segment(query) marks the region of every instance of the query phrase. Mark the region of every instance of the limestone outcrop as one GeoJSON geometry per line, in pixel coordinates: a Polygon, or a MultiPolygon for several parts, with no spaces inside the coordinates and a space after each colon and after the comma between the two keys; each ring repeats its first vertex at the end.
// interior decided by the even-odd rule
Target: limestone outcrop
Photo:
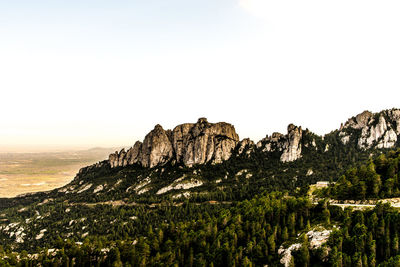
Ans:
{"type": "Polygon", "coordinates": [[[250,139],[248,138],[246,138],[239,142],[238,147],[238,154],[240,155],[246,151],[247,156],[248,155],[252,152],[254,151],[255,146],[254,142],[250,139]]]}
{"type": "Polygon", "coordinates": [[[284,144],[283,148],[283,152],[280,159],[283,162],[291,162],[296,160],[301,157],[302,146],[301,145],[302,131],[301,127],[298,127],[292,124],[291,123],[288,127],[288,133],[286,142],[284,144]]]}
{"type": "MultiPolygon", "coordinates": [[[[302,157],[302,152],[313,150],[328,153],[333,146],[323,141],[317,146],[315,137],[310,135],[308,130],[303,131],[301,127],[289,124],[286,135],[276,132],[259,141],[256,146],[252,140],[247,138],[240,141],[233,125],[224,122],[214,123],[209,123],[206,118],[201,118],[195,123],[185,123],[177,126],[172,130],[164,130],[160,125],[156,125],[154,129],[146,136],[143,142],[136,142],[134,146],[127,150],[123,149],[109,156],[109,163],[112,168],[120,166],[139,164],[145,167],[153,167],[171,162],[182,164],[189,167],[210,162],[214,164],[223,162],[231,157],[233,150],[237,147],[238,155],[245,153],[249,158],[256,149],[267,152],[279,157],[281,162],[292,162],[302,157]]],[[[344,145],[356,144],[359,149],[380,148],[392,148],[396,146],[400,137],[400,109],[392,109],[376,113],[365,111],[349,119],[346,123],[341,125],[338,135],[344,145]]]]}
{"type": "Polygon", "coordinates": [[[134,146],[129,149],[125,153],[125,149],[123,149],[119,152],[117,151],[114,153],[109,155],[109,163],[112,168],[120,166],[125,166],[134,164],[138,162],[140,158],[142,146],[141,142],[137,141],[134,145],[134,146]]]}
{"type": "Polygon", "coordinates": [[[258,148],[262,148],[262,151],[265,152],[282,151],[283,148],[282,144],[285,140],[285,136],[283,134],[276,132],[275,132],[270,136],[267,135],[264,139],[263,139],[258,142],[257,145],[258,148]]]}
{"type": "Polygon", "coordinates": [[[396,109],[386,110],[376,114],[366,111],[352,118],[350,118],[340,130],[339,135],[341,138],[343,144],[347,144],[351,137],[357,138],[357,144],[360,149],[379,148],[391,148],[395,146],[398,139],[398,135],[400,135],[400,110],[396,109]],[[355,136],[351,129],[362,131],[359,136],[355,136]]]}
{"type": "Polygon", "coordinates": [[[123,150],[114,153],[109,156],[109,163],[112,168],[122,166],[132,165],[138,163],[144,167],[154,167],[158,165],[163,165],[172,160],[187,166],[192,166],[196,164],[204,164],[208,162],[219,163],[230,158],[232,151],[240,141],[233,125],[224,122],[216,123],[209,123],[206,118],[200,118],[197,123],[187,123],[176,126],[172,131],[163,129],[159,124],[145,137],[143,143],[137,141],[134,146],[127,151],[123,150]]]}
{"type": "Polygon", "coordinates": [[[166,131],[162,127],[159,123],[149,134],[147,134],[145,138],[141,147],[140,158],[140,162],[143,167],[148,167],[152,168],[158,165],[163,165],[172,159],[173,155],[173,148],[166,131]]]}
{"type": "Polygon", "coordinates": [[[142,144],[140,141],[137,141],[134,145],[134,146],[129,149],[126,154],[126,163],[127,165],[131,165],[138,162],[140,158],[141,153],[140,155],[142,144]]]}
{"type": "Polygon", "coordinates": [[[181,162],[188,166],[192,166],[196,164],[203,164],[211,161],[214,163],[219,163],[230,158],[232,151],[240,140],[233,126],[230,124],[222,122],[214,124],[209,122],[204,118],[200,118],[196,124],[185,124],[177,126],[172,132],[172,141],[175,149],[177,162],[181,162]]]}
{"type": "Polygon", "coordinates": [[[301,128],[296,126],[289,123],[287,136],[276,132],[271,135],[273,136],[268,136],[257,143],[257,147],[262,149],[263,152],[273,152],[278,151],[282,152],[280,158],[281,162],[289,162],[294,161],[301,157],[302,147],[301,143],[303,132],[301,128]]]}

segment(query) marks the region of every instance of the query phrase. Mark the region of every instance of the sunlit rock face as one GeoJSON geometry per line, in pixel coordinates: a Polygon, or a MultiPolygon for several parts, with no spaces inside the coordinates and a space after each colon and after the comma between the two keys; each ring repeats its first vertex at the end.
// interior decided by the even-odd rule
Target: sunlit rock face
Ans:
{"type": "MultiPolygon", "coordinates": [[[[257,149],[266,153],[279,152],[280,162],[292,162],[302,157],[303,148],[319,151],[314,139],[310,140],[306,139],[309,130],[304,131],[299,127],[292,124],[288,126],[287,134],[275,133],[259,141],[256,146],[250,139],[244,139],[240,141],[233,125],[224,122],[214,123],[209,123],[206,118],[201,118],[195,123],[186,123],[178,125],[172,130],[164,130],[159,124],[147,135],[142,143],[138,141],[134,146],[125,151],[124,149],[109,156],[109,163],[111,167],[121,167],[138,163],[145,167],[153,167],[171,162],[179,163],[189,167],[199,164],[211,163],[215,164],[220,163],[230,158],[234,149],[238,147],[238,156],[245,152],[248,156],[257,149]]],[[[365,111],[351,118],[339,129],[338,134],[342,144],[347,145],[351,140],[359,149],[382,148],[394,148],[398,142],[400,131],[400,109],[392,109],[376,113],[365,111]]],[[[331,146],[327,143],[321,152],[330,152],[331,146]]]]}
{"type": "Polygon", "coordinates": [[[291,162],[296,160],[301,157],[302,147],[301,143],[303,134],[302,128],[289,123],[288,128],[288,133],[285,135],[276,132],[271,135],[273,136],[268,136],[257,143],[257,147],[264,152],[273,152],[277,151],[281,152],[280,161],[283,162],[291,162]]]}
{"type": "Polygon", "coordinates": [[[232,150],[234,149],[239,141],[239,138],[235,131],[234,127],[230,124],[222,122],[214,124],[209,122],[204,118],[200,118],[197,123],[190,126],[186,124],[178,126],[173,130],[173,133],[178,132],[182,133],[182,139],[173,138],[174,147],[179,148],[174,151],[177,151],[177,161],[182,162],[187,166],[192,166],[196,164],[203,164],[211,161],[214,163],[219,163],[230,158],[232,150]],[[182,127],[185,131],[181,132],[182,127]]]}
{"type": "Polygon", "coordinates": [[[343,143],[347,144],[352,136],[357,139],[357,144],[360,149],[381,148],[391,148],[395,146],[398,139],[398,135],[400,135],[400,110],[396,109],[386,110],[376,114],[366,111],[348,120],[343,127],[341,127],[339,135],[343,143]],[[354,136],[348,129],[360,130],[362,133],[358,136],[354,136]]]}
{"type": "Polygon", "coordinates": [[[161,125],[156,125],[154,129],[148,134],[146,136],[141,147],[140,162],[143,167],[148,167],[152,168],[158,165],[162,165],[166,163],[172,159],[173,155],[173,148],[166,131],[162,127],[161,125]]]}
{"type": "Polygon", "coordinates": [[[109,163],[112,168],[120,166],[125,166],[134,164],[138,162],[140,158],[142,147],[142,143],[138,141],[137,141],[134,146],[130,148],[125,152],[125,149],[122,149],[120,152],[116,151],[116,152],[109,155],[109,163]]]}
{"type": "Polygon", "coordinates": [[[195,124],[191,123],[187,123],[176,126],[172,131],[168,130],[166,131],[158,124],[145,138],[143,142],[136,142],[134,146],[127,151],[123,150],[119,152],[114,153],[109,156],[109,163],[112,168],[138,163],[144,167],[154,167],[159,165],[163,165],[172,160],[187,166],[192,166],[196,164],[215,163],[219,163],[230,158],[232,151],[240,141],[233,125],[224,122],[216,123],[210,123],[204,118],[200,118],[195,124]]]}
{"type": "Polygon", "coordinates": [[[245,151],[247,155],[248,155],[253,152],[254,152],[255,146],[254,142],[248,138],[246,138],[239,142],[238,147],[238,154],[240,155],[244,153],[245,151]]]}
{"type": "Polygon", "coordinates": [[[283,145],[283,152],[280,158],[282,162],[289,162],[294,161],[301,157],[302,146],[301,145],[302,131],[301,127],[298,127],[292,124],[291,123],[288,127],[288,133],[286,138],[286,142],[283,145]]]}

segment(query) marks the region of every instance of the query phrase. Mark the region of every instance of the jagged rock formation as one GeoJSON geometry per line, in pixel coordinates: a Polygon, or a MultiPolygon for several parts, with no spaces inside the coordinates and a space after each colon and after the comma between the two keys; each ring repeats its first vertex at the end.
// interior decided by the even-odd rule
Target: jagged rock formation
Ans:
{"type": "MultiPolygon", "coordinates": [[[[136,142],[134,146],[127,150],[122,150],[109,156],[110,167],[125,166],[138,163],[145,167],[152,167],[164,164],[171,161],[190,166],[198,164],[204,164],[208,162],[219,163],[230,158],[234,148],[238,146],[238,155],[245,153],[250,157],[251,153],[258,149],[264,152],[280,152],[280,162],[292,162],[302,157],[302,148],[323,152],[327,152],[332,148],[332,144],[324,142],[320,144],[320,149],[316,146],[315,137],[303,138],[310,135],[308,130],[304,131],[300,127],[290,124],[286,135],[276,132],[259,141],[255,147],[253,140],[246,138],[239,142],[239,138],[232,125],[224,122],[216,123],[209,123],[206,118],[201,118],[195,123],[187,123],[176,126],[173,130],[164,130],[159,124],[146,136],[143,142],[136,142]]],[[[393,109],[375,113],[365,111],[358,115],[349,119],[338,131],[339,136],[343,144],[347,145],[352,139],[359,149],[380,148],[393,148],[398,143],[400,132],[400,109],[393,109]]]]}
{"type": "Polygon", "coordinates": [[[283,146],[284,150],[280,158],[282,162],[289,162],[294,161],[301,157],[301,152],[302,148],[301,145],[302,131],[301,127],[298,127],[292,124],[291,123],[288,127],[288,132],[287,139],[283,146]]]}
{"type": "Polygon", "coordinates": [[[244,152],[246,151],[247,156],[248,155],[253,152],[254,152],[254,149],[255,145],[253,141],[248,138],[246,138],[239,142],[238,147],[238,154],[240,155],[244,152]]]}
{"type": "Polygon", "coordinates": [[[177,126],[172,132],[172,141],[175,149],[177,162],[181,162],[188,166],[192,166],[195,164],[203,164],[212,160],[213,160],[213,163],[219,163],[230,158],[232,150],[236,147],[239,140],[239,138],[235,131],[234,127],[230,124],[222,122],[214,124],[210,123],[204,118],[200,118],[196,124],[185,124],[177,126]]]}
{"type": "Polygon", "coordinates": [[[272,152],[277,150],[282,151],[282,145],[279,144],[282,143],[284,141],[285,137],[283,134],[276,132],[275,132],[271,135],[273,136],[268,136],[268,135],[257,143],[257,147],[262,149],[263,152],[272,152]]]}
{"type": "Polygon", "coordinates": [[[358,115],[348,120],[340,129],[339,135],[341,138],[343,144],[347,144],[352,137],[357,139],[357,144],[360,149],[381,148],[391,148],[395,146],[398,139],[398,135],[400,135],[400,110],[396,109],[387,110],[374,114],[368,111],[365,111],[358,115]],[[362,133],[358,136],[354,136],[354,133],[350,130],[358,130],[362,133]]]}
{"type": "Polygon", "coordinates": [[[282,151],[280,159],[283,162],[289,162],[294,161],[301,157],[302,146],[301,145],[301,141],[303,133],[302,129],[292,124],[289,124],[288,129],[288,134],[284,135],[276,132],[271,135],[273,136],[268,136],[257,143],[257,147],[262,149],[263,152],[267,152],[282,151]]]}
{"type": "Polygon", "coordinates": [[[109,162],[112,168],[119,166],[125,166],[133,164],[138,162],[140,158],[139,158],[141,150],[142,144],[139,140],[134,145],[134,146],[130,148],[126,153],[124,148],[120,152],[116,152],[114,153],[109,155],[109,162]]]}
{"type": "Polygon", "coordinates": [[[193,124],[189,123],[179,125],[172,130],[165,131],[159,124],[147,135],[142,143],[138,142],[126,152],[122,150],[109,156],[109,162],[112,168],[120,166],[124,166],[138,163],[145,167],[153,167],[158,165],[162,165],[172,160],[187,166],[192,166],[196,164],[203,164],[208,162],[219,163],[230,158],[232,151],[240,140],[236,133],[233,125],[222,122],[213,124],[208,122],[206,118],[200,118],[197,123],[193,124]]]}
{"type": "Polygon", "coordinates": [[[143,167],[149,167],[151,168],[158,165],[162,165],[166,163],[172,159],[173,155],[173,148],[169,138],[166,131],[162,127],[159,123],[149,134],[147,134],[145,138],[141,147],[140,154],[140,162],[143,167]]]}

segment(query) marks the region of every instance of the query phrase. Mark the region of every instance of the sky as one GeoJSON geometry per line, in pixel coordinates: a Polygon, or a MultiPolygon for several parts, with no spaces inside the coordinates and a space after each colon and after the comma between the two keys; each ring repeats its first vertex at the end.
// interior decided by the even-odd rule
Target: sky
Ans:
{"type": "Polygon", "coordinates": [[[341,123],[364,110],[377,111],[400,106],[400,1],[396,0],[280,0],[145,0],[71,0],[67,1],[53,0],[16,0],[10,1],[0,0],[0,151],[17,147],[22,151],[28,147],[52,148],[58,147],[129,146],[140,140],[158,123],[168,130],[183,122],[196,122],[199,117],[207,117],[210,122],[226,121],[233,124],[241,139],[248,137],[256,141],[275,131],[285,133],[288,123],[294,123],[319,134],[325,134],[339,127],[341,123]]]}

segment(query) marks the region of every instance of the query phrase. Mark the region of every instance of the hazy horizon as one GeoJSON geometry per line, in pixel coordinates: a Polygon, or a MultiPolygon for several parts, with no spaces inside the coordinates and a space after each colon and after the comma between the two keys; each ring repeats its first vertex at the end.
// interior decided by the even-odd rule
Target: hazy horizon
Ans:
{"type": "Polygon", "coordinates": [[[140,140],[158,123],[168,130],[181,123],[194,122],[200,117],[207,117],[210,122],[226,121],[233,124],[241,139],[248,137],[256,141],[274,132],[285,133],[288,123],[294,123],[321,135],[337,128],[349,118],[365,110],[378,111],[395,107],[399,109],[400,85],[400,34],[400,1],[389,0],[381,4],[371,0],[340,0],[332,2],[312,0],[298,1],[241,0],[203,1],[198,2],[174,0],[134,1],[36,1],[18,0],[0,4],[0,87],[2,91],[0,146],[14,148],[23,146],[44,149],[58,147],[67,148],[129,146],[140,140]]]}
{"type": "Polygon", "coordinates": [[[124,147],[128,147],[129,145],[102,146],[86,145],[74,146],[74,145],[50,144],[30,144],[8,145],[4,145],[0,144],[0,153],[50,153],[65,152],[84,151],[96,149],[103,149],[105,150],[115,148],[113,149],[118,149],[124,147]]]}

